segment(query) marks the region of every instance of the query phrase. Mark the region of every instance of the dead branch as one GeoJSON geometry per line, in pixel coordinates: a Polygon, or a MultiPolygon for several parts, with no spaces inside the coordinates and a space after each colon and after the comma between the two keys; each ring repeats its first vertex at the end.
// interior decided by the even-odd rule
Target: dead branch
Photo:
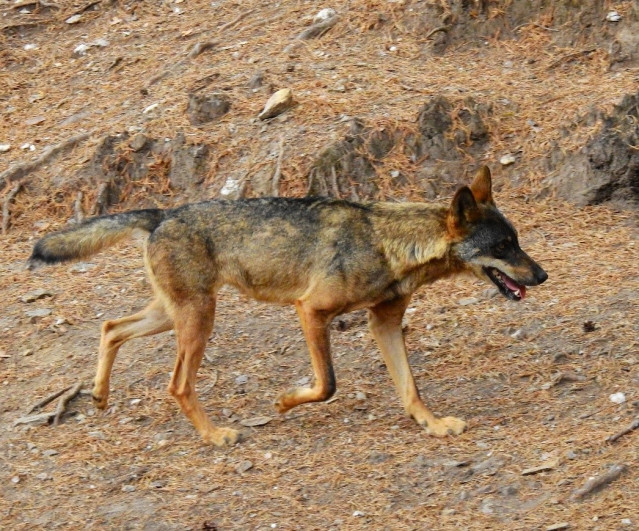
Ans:
{"type": "Polygon", "coordinates": [[[83,386],[83,382],[79,381],[74,386],[69,387],[42,400],[33,406],[30,411],[44,406],[56,398],[60,397],[55,410],[51,412],[46,412],[19,418],[14,421],[14,426],[25,424],[42,423],[47,422],[57,426],[62,415],[66,410],[68,403],[77,396],[83,386]]]}
{"type": "Polygon", "coordinates": [[[571,496],[571,500],[576,500],[581,499],[590,494],[594,493],[618,478],[625,472],[627,467],[624,465],[613,465],[607,472],[595,477],[591,478],[579,489],[575,490],[571,496]]]}
{"type": "Polygon", "coordinates": [[[272,188],[272,193],[274,197],[279,197],[279,184],[281,176],[281,165],[283,156],[284,146],[284,141],[283,137],[280,137],[279,152],[277,160],[275,169],[272,180],[273,181],[272,188]]]}
{"type": "Polygon", "coordinates": [[[219,31],[223,31],[230,28],[234,26],[251,14],[255,11],[255,9],[251,9],[241,14],[233,20],[223,25],[219,28],[219,31]]]}
{"type": "Polygon", "coordinates": [[[317,37],[319,37],[325,33],[335,25],[339,19],[339,16],[336,15],[327,19],[314,24],[310,26],[296,37],[296,39],[301,40],[308,40],[317,37]]]}
{"type": "Polygon", "coordinates": [[[57,426],[63,413],[66,411],[66,407],[71,400],[77,395],[82,387],[83,382],[79,381],[66,393],[62,395],[55,410],[53,418],[53,425],[57,426]]]}
{"type": "Polygon", "coordinates": [[[97,193],[96,197],[95,202],[91,210],[91,215],[99,215],[105,213],[109,189],[109,182],[102,182],[99,187],[97,193]]]}
{"type": "Polygon", "coordinates": [[[334,195],[336,199],[340,199],[341,197],[337,181],[337,177],[336,173],[335,166],[331,166],[331,187],[334,195]]]}
{"type": "Polygon", "coordinates": [[[10,205],[11,203],[22,188],[22,183],[17,183],[14,187],[9,193],[5,199],[2,211],[3,215],[2,226],[2,235],[6,234],[9,228],[10,222],[10,205]]]}
{"type": "Polygon", "coordinates": [[[615,434],[608,437],[606,441],[610,443],[614,442],[621,437],[625,435],[630,433],[639,427],[639,418],[636,418],[629,426],[620,431],[615,434]]]}
{"type": "Polygon", "coordinates": [[[32,406],[26,413],[27,416],[32,413],[36,410],[41,408],[45,406],[69,390],[72,386],[68,386],[42,399],[32,406]]]}
{"type": "Polygon", "coordinates": [[[451,26],[446,25],[444,26],[437,27],[432,30],[425,36],[425,40],[429,39],[434,35],[439,32],[446,32],[450,31],[451,27],[451,26]]]}
{"type": "Polygon", "coordinates": [[[76,223],[80,223],[84,219],[84,214],[82,208],[83,192],[79,191],[76,197],[74,204],[74,218],[76,223]]]}
{"type": "Polygon", "coordinates": [[[92,132],[88,132],[73,136],[43,151],[42,155],[33,161],[18,164],[5,170],[0,175],[0,188],[11,182],[21,178],[37,169],[62,152],[71,149],[81,142],[85,140],[91,136],[92,132]]]}
{"type": "Polygon", "coordinates": [[[205,51],[214,47],[218,43],[211,41],[206,41],[204,42],[200,42],[196,43],[188,54],[188,58],[192,59],[203,53],[205,51]]]}

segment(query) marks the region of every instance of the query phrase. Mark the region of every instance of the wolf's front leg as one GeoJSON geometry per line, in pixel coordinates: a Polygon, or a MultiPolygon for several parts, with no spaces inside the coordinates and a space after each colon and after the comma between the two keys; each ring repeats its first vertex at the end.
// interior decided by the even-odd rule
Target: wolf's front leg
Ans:
{"type": "Polygon", "coordinates": [[[309,351],[314,375],[314,383],[312,387],[301,387],[295,388],[281,395],[276,402],[275,407],[279,412],[283,413],[300,404],[311,402],[319,402],[327,400],[334,394],[336,387],[335,379],[330,352],[330,343],[328,327],[332,319],[332,314],[315,310],[309,302],[297,301],[296,306],[309,351]]]}
{"type": "Polygon", "coordinates": [[[383,358],[392,378],[407,413],[426,429],[428,434],[440,437],[448,435],[459,435],[465,430],[466,424],[463,420],[453,417],[438,418],[428,409],[419,396],[410,367],[408,363],[402,328],[402,318],[411,297],[405,297],[381,303],[369,310],[369,327],[382,353],[383,358]]]}

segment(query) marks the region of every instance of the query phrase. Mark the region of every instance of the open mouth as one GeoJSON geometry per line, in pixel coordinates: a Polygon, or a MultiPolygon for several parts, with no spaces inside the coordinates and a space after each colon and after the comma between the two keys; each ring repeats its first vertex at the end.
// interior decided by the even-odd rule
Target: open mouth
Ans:
{"type": "Polygon", "coordinates": [[[491,267],[484,267],[484,271],[497,287],[502,294],[507,298],[516,301],[522,300],[526,294],[526,287],[519,284],[507,275],[495,268],[491,267]]]}

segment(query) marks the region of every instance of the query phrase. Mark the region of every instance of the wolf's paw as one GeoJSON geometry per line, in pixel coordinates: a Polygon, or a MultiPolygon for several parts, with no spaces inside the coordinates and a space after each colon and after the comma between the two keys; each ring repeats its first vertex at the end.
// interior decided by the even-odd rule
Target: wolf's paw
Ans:
{"type": "Polygon", "coordinates": [[[108,395],[103,395],[98,392],[94,390],[92,393],[92,400],[95,407],[99,409],[105,409],[108,405],[108,395]]]}
{"type": "Polygon", "coordinates": [[[231,428],[216,428],[202,435],[203,441],[207,444],[212,444],[219,447],[227,446],[231,446],[237,443],[240,439],[240,432],[231,428]]]}
{"type": "Polygon", "coordinates": [[[460,419],[453,417],[443,417],[429,424],[424,424],[424,428],[428,434],[438,437],[442,437],[450,435],[459,435],[464,432],[467,426],[466,422],[460,419]]]}
{"type": "Polygon", "coordinates": [[[295,396],[295,392],[292,390],[284,393],[279,396],[274,404],[275,409],[280,413],[283,414],[293,408],[297,404],[292,400],[295,396]]]}

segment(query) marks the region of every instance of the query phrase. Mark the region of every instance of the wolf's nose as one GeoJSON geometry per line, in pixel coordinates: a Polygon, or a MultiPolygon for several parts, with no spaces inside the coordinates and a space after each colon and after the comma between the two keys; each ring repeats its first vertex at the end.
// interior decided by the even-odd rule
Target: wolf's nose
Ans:
{"type": "Polygon", "coordinates": [[[548,275],[544,270],[540,268],[536,276],[537,278],[538,284],[541,284],[547,280],[548,276],[548,275]]]}

